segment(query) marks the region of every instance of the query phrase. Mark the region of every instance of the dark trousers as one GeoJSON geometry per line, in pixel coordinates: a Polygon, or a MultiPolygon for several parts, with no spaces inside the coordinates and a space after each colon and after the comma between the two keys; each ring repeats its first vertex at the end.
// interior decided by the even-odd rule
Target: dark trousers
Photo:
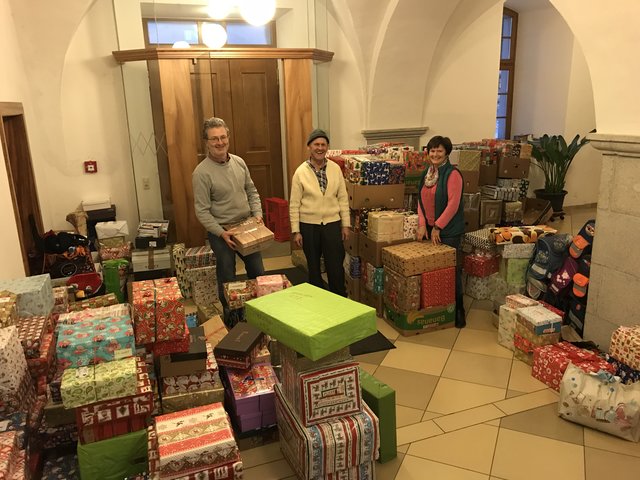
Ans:
{"type": "Polygon", "coordinates": [[[221,237],[208,233],[210,245],[216,256],[216,267],[217,283],[219,298],[224,310],[224,316],[225,322],[229,320],[229,311],[227,302],[224,296],[223,283],[232,282],[236,280],[236,255],[238,255],[244,262],[248,278],[253,279],[264,274],[264,268],[260,251],[258,252],[245,256],[231,249],[221,237]]]}
{"type": "Polygon", "coordinates": [[[342,238],[341,222],[338,221],[322,225],[304,223],[300,222],[300,231],[303,241],[303,249],[307,261],[309,276],[309,283],[321,288],[325,288],[321,275],[320,260],[323,256],[328,279],[329,290],[334,293],[346,297],[345,277],[343,264],[345,253],[342,238]]]}
{"type": "MultiPolygon", "coordinates": [[[[460,247],[462,235],[451,237],[441,237],[441,243],[456,249],[456,270],[455,277],[456,299],[456,309],[464,309],[462,281],[462,267],[463,265],[460,247]]],[[[431,227],[428,227],[428,233],[430,239],[431,237],[431,227]]]]}

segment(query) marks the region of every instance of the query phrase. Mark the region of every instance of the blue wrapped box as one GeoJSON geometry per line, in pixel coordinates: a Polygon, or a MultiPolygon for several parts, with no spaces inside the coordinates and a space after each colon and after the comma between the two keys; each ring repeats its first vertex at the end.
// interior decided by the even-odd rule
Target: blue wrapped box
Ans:
{"type": "Polygon", "coordinates": [[[367,162],[363,162],[361,168],[361,174],[360,183],[364,185],[384,185],[389,184],[390,172],[390,167],[389,163],[382,161],[369,161],[367,162]]]}

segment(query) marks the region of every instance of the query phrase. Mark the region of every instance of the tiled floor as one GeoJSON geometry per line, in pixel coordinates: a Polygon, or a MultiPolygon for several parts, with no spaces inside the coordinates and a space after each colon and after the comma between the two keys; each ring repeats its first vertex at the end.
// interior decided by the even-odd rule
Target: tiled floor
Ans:
{"type": "MultiPolygon", "coordinates": [[[[497,333],[493,323],[489,304],[467,298],[467,326],[464,330],[451,329],[404,338],[379,318],[377,328],[395,344],[395,349],[356,357],[364,369],[396,389],[398,458],[385,464],[376,464],[377,480],[462,479],[567,480],[611,478],[622,480],[640,479],[640,445],[582,427],[560,419],[556,413],[558,394],[531,376],[529,366],[513,358],[512,352],[497,344],[497,333]]],[[[242,452],[245,480],[290,479],[296,478],[281,454],[278,442],[242,452]]],[[[596,216],[593,208],[571,209],[564,221],[551,223],[563,233],[576,233],[587,220],[596,216]]],[[[268,270],[291,267],[284,257],[264,260],[268,270]]]]}

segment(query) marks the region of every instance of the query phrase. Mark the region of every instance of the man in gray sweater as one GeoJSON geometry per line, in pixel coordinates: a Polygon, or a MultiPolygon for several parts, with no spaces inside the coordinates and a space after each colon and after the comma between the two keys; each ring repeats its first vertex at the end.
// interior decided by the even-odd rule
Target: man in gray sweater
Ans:
{"type": "Polygon", "coordinates": [[[197,218],[207,231],[211,247],[216,257],[216,267],[219,297],[224,309],[224,319],[228,326],[233,323],[224,295],[223,284],[236,280],[236,253],[244,262],[248,277],[252,279],[264,274],[264,268],[260,252],[244,256],[237,252],[235,244],[225,227],[242,222],[251,216],[262,220],[262,212],[259,194],[251,178],[247,165],[241,157],[229,153],[229,129],[223,119],[213,117],[204,121],[203,137],[207,142],[208,155],[194,170],[192,176],[195,210],[197,218]]]}

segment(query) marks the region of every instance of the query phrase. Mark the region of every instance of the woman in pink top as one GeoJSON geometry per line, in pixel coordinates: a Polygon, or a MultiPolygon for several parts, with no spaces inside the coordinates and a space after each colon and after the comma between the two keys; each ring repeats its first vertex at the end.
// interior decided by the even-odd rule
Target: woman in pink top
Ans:
{"type": "MultiPolygon", "coordinates": [[[[419,189],[419,224],[417,232],[417,240],[430,239],[434,245],[443,244],[459,249],[464,229],[464,208],[462,199],[463,189],[463,181],[461,173],[449,163],[449,155],[452,149],[452,144],[449,137],[435,136],[427,143],[427,149],[431,165],[423,175],[419,189]]],[[[456,316],[455,327],[462,328],[466,326],[461,277],[461,262],[458,260],[456,270],[456,316]]]]}

